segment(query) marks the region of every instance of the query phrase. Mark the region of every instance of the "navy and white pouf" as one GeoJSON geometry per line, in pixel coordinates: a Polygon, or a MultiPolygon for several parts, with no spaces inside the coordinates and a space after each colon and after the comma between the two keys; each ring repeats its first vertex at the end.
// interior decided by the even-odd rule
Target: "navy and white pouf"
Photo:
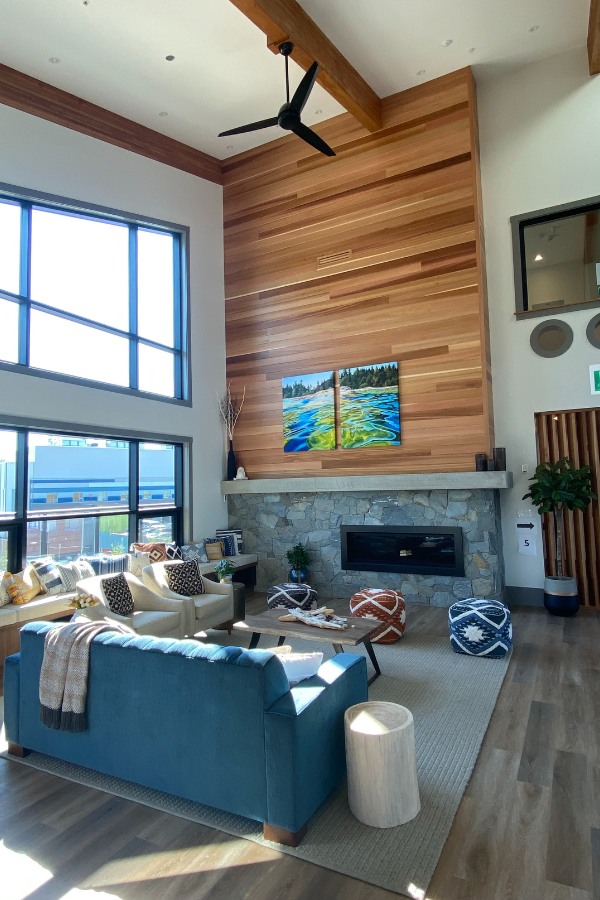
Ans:
{"type": "Polygon", "coordinates": [[[307,584],[301,583],[285,583],[283,584],[275,585],[268,590],[268,609],[283,608],[309,610],[313,608],[313,603],[316,607],[317,595],[317,591],[307,584]]]}
{"type": "Polygon", "coordinates": [[[458,653],[491,658],[501,658],[510,651],[512,644],[512,627],[510,609],[498,600],[471,598],[454,603],[449,609],[450,642],[453,650],[458,653]]]}

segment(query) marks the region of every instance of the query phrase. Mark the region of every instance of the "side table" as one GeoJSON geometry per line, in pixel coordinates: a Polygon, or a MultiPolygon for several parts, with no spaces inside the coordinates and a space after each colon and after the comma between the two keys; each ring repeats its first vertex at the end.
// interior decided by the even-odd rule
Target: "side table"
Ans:
{"type": "Polygon", "coordinates": [[[385,828],[405,824],[416,816],[420,809],[415,753],[413,715],[407,708],[397,704],[383,701],[369,701],[352,706],[346,710],[344,718],[349,806],[354,816],[363,823],[374,827],[385,828]]]}
{"type": "MultiPolygon", "coordinates": [[[[245,584],[243,583],[233,582],[234,606],[233,622],[243,621],[245,618],[245,584]]],[[[219,626],[215,626],[215,630],[226,630],[227,625],[223,624],[219,626]]]]}

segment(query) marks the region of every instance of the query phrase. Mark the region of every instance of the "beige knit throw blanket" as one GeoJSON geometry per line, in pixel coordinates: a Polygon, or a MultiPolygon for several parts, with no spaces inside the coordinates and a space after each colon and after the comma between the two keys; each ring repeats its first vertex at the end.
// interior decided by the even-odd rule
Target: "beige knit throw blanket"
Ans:
{"type": "Polygon", "coordinates": [[[127,626],[109,620],[93,621],[79,621],[58,625],[47,632],[44,645],[44,655],[40,673],[39,692],[41,721],[49,727],[58,730],[77,732],[86,730],[86,705],[90,646],[93,638],[98,634],[108,631],[134,635],[134,631],[127,626]]]}

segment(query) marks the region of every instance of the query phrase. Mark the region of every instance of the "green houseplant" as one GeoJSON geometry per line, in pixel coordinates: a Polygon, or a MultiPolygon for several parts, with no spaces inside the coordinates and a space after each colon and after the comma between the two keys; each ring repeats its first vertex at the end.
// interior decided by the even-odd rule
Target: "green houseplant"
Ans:
{"type": "Polygon", "coordinates": [[[590,465],[575,467],[567,456],[554,463],[544,461],[537,466],[534,474],[530,480],[530,489],[521,499],[529,499],[538,509],[539,514],[553,513],[555,526],[556,576],[546,576],[544,588],[544,603],[547,610],[553,614],[564,616],[574,615],[579,607],[576,582],[574,578],[563,574],[564,517],[564,510],[584,510],[596,496],[592,490],[590,465]]]}
{"type": "Polygon", "coordinates": [[[307,577],[307,568],[311,559],[310,551],[300,543],[298,543],[286,552],[287,559],[290,566],[289,577],[290,582],[303,583],[307,577]]]}
{"type": "Polygon", "coordinates": [[[215,564],[215,571],[220,582],[231,581],[236,567],[229,559],[222,559],[215,564]]]}

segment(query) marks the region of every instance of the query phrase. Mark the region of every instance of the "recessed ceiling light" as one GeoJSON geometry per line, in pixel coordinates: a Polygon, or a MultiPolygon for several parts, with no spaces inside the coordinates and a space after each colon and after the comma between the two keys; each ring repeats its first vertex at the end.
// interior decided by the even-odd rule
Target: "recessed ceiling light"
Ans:
{"type": "Polygon", "coordinates": [[[234,146],[232,145],[227,145],[226,148],[227,149],[229,150],[234,149],[234,146]]]}
{"type": "Polygon", "coordinates": [[[61,62],[60,58],[56,57],[51,57],[50,59],[49,57],[49,62],[53,64],[57,64],[61,62]]]}
{"type": "Polygon", "coordinates": [[[416,72],[417,77],[418,76],[422,76],[427,73],[425,69],[421,69],[416,72]]]}
{"type": "Polygon", "coordinates": [[[316,109],[314,114],[317,115],[321,115],[323,111],[322,109],[316,109]]]}
{"type": "Polygon", "coordinates": [[[442,42],[442,46],[445,47],[446,47],[450,46],[453,42],[453,40],[451,39],[447,39],[442,42]]]}
{"type": "Polygon", "coordinates": [[[173,61],[175,58],[175,56],[171,54],[165,57],[166,61],[173,61]]]}
{"type": "Polygon", "coordinates": [[[543,260],[543,256],[539,253],[534,257],[534,261],[541,261],[543,260]]]}
{"type": "Polygon", "coordinates": [[[539,30],[539,25],[533,25],[527,30],[531,33],[536,31],[539,30]]]}
{"type": "Polygon", "coordinates": [[[168,112],[164,111],[162,111],[158,113],[159,117],[166,117],[168,116],[168,112]]]}
{"type": "Polygon", "coordinates": [[[468,51],[469,54],[473,54],[476,50],[476,47],[470,47],[468,51]]]}

